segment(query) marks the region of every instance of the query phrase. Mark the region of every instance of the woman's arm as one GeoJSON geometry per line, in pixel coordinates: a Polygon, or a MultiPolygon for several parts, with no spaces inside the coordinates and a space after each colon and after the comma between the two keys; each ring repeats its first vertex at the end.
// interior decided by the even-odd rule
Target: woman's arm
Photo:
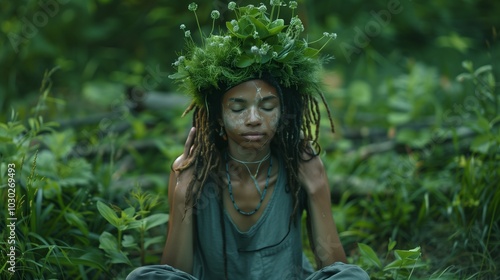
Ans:
{"type": "Polygon", "coordinates": [[[308,213],[311,225],[312,235],[310,240],[319,268],[324,267],[338,261],[346,263],[346,256],[338,234],[331,210],[331,200],[329,184],[323,164],[318,155],[309,161],[300,163],[299,176],[307,192],[308,198],[308,213]]]}
{"type": "Polygon", "coordinates": [[[192,205],[186,205],[186,194],[188,186],[193,174],[193,168],[191,167],[180,172],[176,171],[184,162],[188,157],[191,150],[195,132],[194,127],[190,132],[186,143],[184,153],[176,159],[173,165],[173,170],[171,173],[169,181],[168,198],[170,207],[169,222],[167,238],[162,257],[162,263],[166,264],[191,274],[193,266],[193,255],[194,251],[193,242],[194,221],[192,213],[192,205]],[[185,212],[186,206],[188,210],[185,212]]]}

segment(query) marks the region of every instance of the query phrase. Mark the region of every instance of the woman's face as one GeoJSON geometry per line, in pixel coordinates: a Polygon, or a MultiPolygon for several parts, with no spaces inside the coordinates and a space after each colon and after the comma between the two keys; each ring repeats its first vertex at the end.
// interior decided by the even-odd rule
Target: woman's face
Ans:
{"type": "Polygon", "coordinates": [[[280,117],[280,100],[275,88],[262,80],[251,80],[242,83],[232,88],[225,93],[222,99],[222,123],[226,133],[229,146],[233,153],[237,151],[233,149],[268,150],[270,143],[276,132],[280,117]]]}

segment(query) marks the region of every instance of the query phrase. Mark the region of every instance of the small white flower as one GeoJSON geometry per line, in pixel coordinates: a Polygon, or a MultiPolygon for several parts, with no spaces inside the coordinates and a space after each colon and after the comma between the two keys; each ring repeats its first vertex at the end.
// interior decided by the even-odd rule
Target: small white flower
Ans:
{"type": "Polygon", "coordinates": [[[280,6],[281,4],[281,0],[271,0],[270,2],[271,6],[280,6]]]}
{"type": "Polygon", "coordinates": [[[334,33],[323,32],[323,36],[329,38],[335,39],[337,36],[337,35],[338,34],[334,33]]]}
{"type": "Polygon", "coordinates": [[[259,35],[257,31],[254,31],[253,36],[254,40],[255,39],[259,38],[259,35]]]}
{"type": "Polygon", "coordinates": [[[188,7],[189,10],[195,12],[197,10],[198,6],[194,1],[193,3],[189,4],[188,7]]]}
{"type": "Polygon", "coordinates": [[[218,19],[220,16],[220,12],[217,10],[213,10],[211,13],[211,18],[214,19],[218,19]]]}
{"type": "Polygon", "coordinates": [[[231,21],[231,25],[233,26],[237,26],[238,24],[238,22],[234,19],[232,20],[231,21]]]}
{"type": "Polygon", "coordinates": [[[272,57],[275,58],[278,56],[278,53],[274,51],[272,53],[272,57]]]}
{"type": "Polygon", "coordinates": [[[296,29],[302,31],[304,30],[304,27],[302,22],[299,17],[295,17],[291,19],[290,25],[291,25],[296,29]]]}
{"type": "Polygon", "coordinates": [[[270,49],[272,47],[267,43],[266,43],[262,44],[262,45],[259,52],[260,52],[261,55],[266,55],[270,49]]]}
{"type": "Polygon", "coordinates": [[[298,5],[297,2],[298,1],[290,1],[289,4],[289,8],[294,9],[296,9],[298,5]]]}
{"type": "Polygon", "coordinates": [[[184,30],[186,28],[185,24],[181,24],[180,27],[181,30],[184,30]]]}
{"type": "Polygon", "coordinates": [[[236,3],[232,1],[228,3],[228,9],[231,10],[235,10],[236,6],[236,3]]]}
{"type": "Polygon", "coordinates": [[[262,5],[258,7],[260,8],[258,8],[261,13],[265,13],[267,11],[267,7],[266,6],[262,4],[262,5]]]}
{"type": "Polygon", "coordinates": [[[186,31],[185,32],[185,37],[190,37],[191,36],[191,32],[192,31],[188,30],[186,31]]]}
{"type": "Polygon", "coordinates": [[[254,53],[259,53],[259,49],[260,50],[257,46],[252,46],[251,48],[251,52],[254,53]]]}

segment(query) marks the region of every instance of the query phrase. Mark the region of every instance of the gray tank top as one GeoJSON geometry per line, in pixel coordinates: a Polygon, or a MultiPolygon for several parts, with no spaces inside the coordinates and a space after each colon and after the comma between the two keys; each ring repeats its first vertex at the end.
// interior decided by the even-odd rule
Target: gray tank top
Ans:
{"type": "Polygon", "coordinates": [[[201,197],[197,204],[196,211],[197,242],[195,248],[193,275],[199,279],[225,279],[224,270],[223,236],[221,219],[222,218],[225,230],[228,279],[304,279],[313,272],[312,267],[303,254],[302,250],[301,229],[301,215],[303,208],[302,204],[294,219],[296,223],[290,222],[290,215],[293,210],[293,201],[292,194],[286,190],[287,179],[284,165],[280,159],[278,178],[271,199],[258,221],[246,232],[241,232],[233,222],[228,213],[224,209],[221,216],[221,207],[217,192],[218,187],[212,182],[206,183],[201,197]]]}

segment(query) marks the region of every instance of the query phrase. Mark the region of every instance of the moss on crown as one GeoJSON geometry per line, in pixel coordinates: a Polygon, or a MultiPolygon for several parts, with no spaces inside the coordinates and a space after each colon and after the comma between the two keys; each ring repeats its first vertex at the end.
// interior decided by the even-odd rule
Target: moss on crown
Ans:
{"type": "MultiPolygon", "coordinates": [[[[211,32],[208,37],[202,37],[202,46],[197,46],[192,39],[190,31],[184,31],[187,39],[185,55],[181,55],[174,64],[178,72],[169,77],[181,86],[183,91],[192,96],[195,105],[204,106],[206,94],[219,94],[224,92],[229,88],[247,80],[261,77],[264,73],[272,75],[283,87],[294,87],[303,93],[308,93],[312,94],[318,90],[319,77],[318,73],[324,59],[319,55],[322,48],[318,49],[310,47],[308,41],[299,37],[305,28],[298,16],[292,16],[288,24],[282,19],[278,18],[272,19],[275,9],[279,10],[284,4],[280,1],[271,1],[272,9],[270,15],[266,6],[262,4],[258,7],[251,5],[238,8],[234,2],[229,3],[228,8],[234,11],[235,18],[226,22],[227,31],[221,31],[219,35],[211,32]]],[[[323,46],[334,38],[334,34],[324,33],[322,38],[328,38],[323,46]]],[[[297,6],[296,1],[290,1],[289,6],[293,11],[297,6]]],[[[196,4],[192,3],[188,8],[196,14],[196,4]]],[[[219,14],[212,10],[212,18],[215,22],[219,14]]],[[[185,25],[181,25],[181,29],[185,29],[185,25]]]]}

